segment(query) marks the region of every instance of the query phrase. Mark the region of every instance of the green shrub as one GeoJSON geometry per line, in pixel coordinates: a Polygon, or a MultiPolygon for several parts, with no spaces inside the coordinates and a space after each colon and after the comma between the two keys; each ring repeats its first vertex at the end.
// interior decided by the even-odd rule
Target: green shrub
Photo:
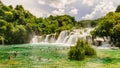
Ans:
{"type": "Polygon", "coordinates": [[[74,46],[70,47],[70,49],[68,53],[68,59],[73,60],[81,60],[85,58],[85,56],[89,56],[96,55],[96,51],[93,49],[89,43],[83,40],[78,39],[77,44],[74,46]]]}
{"type": "Polygon", "coordinates": [[[68,53],[68,58],[71,60],[81,60],[85,58],[85,51],[83,49],[74,47],[71,47],[70,51],[68,53]]]}
{"type": "Polygon", "coordinates": [[[96,53],[96,52],[93,48],[89,47],[86,47],[85,50],[85,55],[90,56],[97,54],[96,53]]]}

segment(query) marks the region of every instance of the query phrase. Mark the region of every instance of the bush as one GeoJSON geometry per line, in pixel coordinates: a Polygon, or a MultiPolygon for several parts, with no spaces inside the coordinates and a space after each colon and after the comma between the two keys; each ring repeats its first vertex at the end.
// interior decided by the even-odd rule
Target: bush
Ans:
{"type": "Polygon", "coordinates": [[[85,51],[83,49],[74,47],[71,47],[69,52],[68,53],[68,58],[71,60],[81,60],[85,58],[85,51]]]}
{"type": "Polygon", "coordinates": [[[90,56],[97,54],[96,53],[96,51],[92,48],[88,46],[88,47],[85,48],[85,55],[90,56]]]}
{"type": "Polygon", "coordinates": [[[77,44],[74,46],[70,47],[70,49],[68,53],[68,59],[73,60],[81,60],[85,58],[85,56],[91,56],[96,55],[96,51],[93,49],[89,43],[83,40],[78,39],[77,44]]]}

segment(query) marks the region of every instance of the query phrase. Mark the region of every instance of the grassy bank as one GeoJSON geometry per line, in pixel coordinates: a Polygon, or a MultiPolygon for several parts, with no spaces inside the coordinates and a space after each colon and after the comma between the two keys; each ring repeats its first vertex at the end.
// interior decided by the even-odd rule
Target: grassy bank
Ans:
{"type": "Polygon", "coordinates": [[[53,46],[37,45],[14,45],[12,46],[0,46],[0,68],[119,68],[120,62],[120,50],[100,49],[96,49],[97,53],[97,56],[91,57],[86,57],[86,59],[81,61],[71,61],[68,59],[67,58],[68,47],[58,46],[53,46]],[[17,51],[17,57],[14,56],[14,52],[17,51]],[[11,56],[12,57],[9,61],[8,56],[11,56]]]}

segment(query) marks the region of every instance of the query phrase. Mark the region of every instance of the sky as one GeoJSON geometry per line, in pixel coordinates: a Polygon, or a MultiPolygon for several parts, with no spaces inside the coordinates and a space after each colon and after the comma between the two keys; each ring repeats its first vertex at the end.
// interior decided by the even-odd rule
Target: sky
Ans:
{"type": "Polygon", "coordinates": [[[23,7],[27,10],[28,10],[34,15],[37,17],[48,17],[50,15],[61,15],[68,14],[75,17],[77,21],[78,20],[94,19],[95,19],[99,18],[107,14],[108,12],[115,11],[117,7],[120,3],[120,0],[0,0],[6,5],[13,5],[14,8],[17,4],[19,5],[23,5],[23,7]]]}

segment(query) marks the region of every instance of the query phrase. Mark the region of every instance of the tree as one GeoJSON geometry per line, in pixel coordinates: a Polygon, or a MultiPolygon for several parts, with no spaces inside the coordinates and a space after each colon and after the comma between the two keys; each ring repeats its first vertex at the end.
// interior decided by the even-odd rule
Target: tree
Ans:
{"type": "Polygon", "coordinates": [[[113,12],[109,12],[108,14],[100,19],[98,23],[99,23],[97,28],[94,28],[96,29],[92,32],[91,32],[93,37],[99,36],[100,37],[104,37],[102,38],[106,37],[110,37],[110,41],[108,42],[113,42],[114,44],[115,45],[120,47],[120,45],[119,40],[120,42],[120,38],[119,31],[120,33],[119,29],[120,30],[119,26],[120,28],[120,13],[113,12]]]}
{"type": "Polygon", "coordinates": [[[6,26],[7,22],[5,20],[1,20],[0,18],[0,35],[3,35],[4,34],[6,30],[6,26]]]}
{"type": "Polygon", "coordinates": [[[120,5],[118,5],[115,12],[120,12],[120,5]]]}
{"type": "Polygon", "coordinates": [[[116,46],[120,47],[120,23],[116,25],[112,28],[114,29],[111,29],[112,36],[114,37],[115,42],[116,46]]]}
{"type": "Polygon", "coordinates": [[[78,39],[77,44],[74,46],[70,47],[70,49],[68,53],[68,58],[71,60],[81,60],[85,58],[87,56],[91,56],[96,55],[96,52],[87,41],[78,39]]]}
{"type": "Polygon", "coordinates": [[[1,42],[3,46],[4,44],[4,39],[5,41],[4,36],[0,36],[0,40],[3,42],[1,42]]]}
{"type": "Polygon", "coordinates": [[[15,8],[15,10],[19,10],[23,11],[24,9],[22,5],[17,5],[15,8]]]}
{"type": "Polygon", "coordinates": [[[13,22],[14,20],[14,16],[12,12],[5,12],[5,14],[4,19],[9,22],[13,22]]]}
{"type": "Polygon", "coordinates": [[[1,8],[0,11],[0,16],[4,16],[4,12],[1,8]]]}
{"type": "MultiPolygon", "coordinates": [[[[71,30],[76,27],[76,22],[77,22],[74,17],[70,16],[71,15],[66,15],[54,16],[50,15],[49,17],[45,18],[39,17],[41,18],[37,18],[28,11],[24,9],[25,8],[21,5],[17,5],[15,8],[10,5],[11,6],[8,6],[4,5],[0,0],[0,36],[4,37],[3,36],[4,34],[5,44],[12,44],[29,43],[33,33],[37,35],[42,35],[46,34],[57,33],[59,36],[59,32],[61,32],[63,30],[71,30]]],[[[2,44],[1,42],[0,44],[2,44]]]]}
{"type": "Polygon", "coordinates": [[[5,11],[11,11],[11,8],[8,7],[3,5],[1,8],[2,9],[5,11]]]}
{"type": "Polygon", "coordinates": [[[78,22],[78,25],[85,28],[90,27],[95,27],[97,25],[97,21],[99,20],[82,20],[78,22]]]}

